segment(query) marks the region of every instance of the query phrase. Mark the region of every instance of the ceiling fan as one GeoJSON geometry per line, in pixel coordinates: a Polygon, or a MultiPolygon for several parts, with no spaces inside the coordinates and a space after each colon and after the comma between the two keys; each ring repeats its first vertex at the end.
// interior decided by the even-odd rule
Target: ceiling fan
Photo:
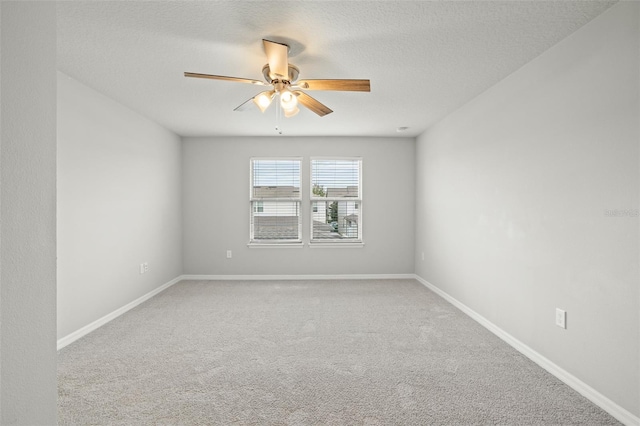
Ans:
{"type": "Polygon", "coordinates": [[[201,78],[246,83],[262,86],[270,86],[270,89],[262,92],[238,106],[234,111],[243,111],[255,104],[263,112],[269,107],[275,97],[278,97],[285,117],[292,117],[299,112],[298,103],[322,117],[334,111],[317,100],[305,93],[301,89],[310,90],[355,91],[370,92],[370,81],[366,79],[312,79],[298,80],[299,70],[296,66],[288,62],[289,45],[262,39],[268,63],[261,69],[266,81],[216,75],[185,72],[185,77],[201,78]]]}

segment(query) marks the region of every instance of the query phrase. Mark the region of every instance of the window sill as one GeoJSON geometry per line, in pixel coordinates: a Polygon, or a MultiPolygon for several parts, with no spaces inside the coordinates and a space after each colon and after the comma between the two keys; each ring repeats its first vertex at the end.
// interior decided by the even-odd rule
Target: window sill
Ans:
{"type": "Polygon", "coordinates": [[[327,242],[310,242],[309,245],[310,248],[349,248],[364,248],[364,242],[347,242],[343,243],[327,242]]]}
{"type": "Polygon", "coordinates": [[[303,248],[304,244],[303,242],[281,243],[265,243],[255,242],[251,242],[246,245],[250,248],[303,248]]]}

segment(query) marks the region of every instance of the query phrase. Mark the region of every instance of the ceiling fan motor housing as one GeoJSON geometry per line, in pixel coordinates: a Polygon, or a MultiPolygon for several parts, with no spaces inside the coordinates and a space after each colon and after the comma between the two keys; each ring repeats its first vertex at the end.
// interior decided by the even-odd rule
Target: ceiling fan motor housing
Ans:
{"type": "MultiPolygon", "coordinates": [[[[292,64],[288,64],[288,82],[291,83],[295,82],[298,78],[299,74],[299,70],[296,66],[292,64]]],[[[265,64],[262,70],[263,75],[268,84],[273,84],[280,80],[273,80],[270,76],[270,69],[269,64],[265,64]]]]}

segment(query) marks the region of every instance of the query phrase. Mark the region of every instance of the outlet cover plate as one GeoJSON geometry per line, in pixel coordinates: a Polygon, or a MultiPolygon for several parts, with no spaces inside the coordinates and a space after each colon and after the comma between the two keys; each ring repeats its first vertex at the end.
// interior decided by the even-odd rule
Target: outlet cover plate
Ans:
{"type": "Polygon", "coordinates": [[[562,310],[563,309],[556,308],[556,325],[564,329],[566,329],[566,311],[562,310]]]}

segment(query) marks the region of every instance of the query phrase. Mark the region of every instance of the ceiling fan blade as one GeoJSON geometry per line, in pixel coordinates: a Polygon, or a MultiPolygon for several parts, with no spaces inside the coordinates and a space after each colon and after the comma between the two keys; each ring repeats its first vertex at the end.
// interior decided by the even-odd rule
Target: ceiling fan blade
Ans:
{"type": "Polygon", "coordinates": [[[252,97],[234,109],[234,111],[242,112],[245,111],[250,108],[254,104],[253,100],[254,98],[252,97]]]}
{"type": "Polygon", "coordinates": [[[274,81],[276,79],[281,80],[288,80],[289,76],[288,65],[288,52],[289,48],[288,45],[263,39],[263,43],[270,70],[269,75],[274,81]]]}
{"type": "Polygon", "coordinates": [[[209,79],[229,81],[235,82],[246,83],[263,86],[267,85],[266,83],[258,80],[240,78],[216,75],[205,74],[186,72],[184,74],[185,77],[189,77],[209,79]]]}
{"type": "Polygon", "coordinates": [[[312,90],[322,90],[345,91],[355,91],[370,92],[370,80],[364,79],[315,79],[309,80],[307,79],[296,82],[296,85],[303,89],[312,90]]]}
{"type": "Polygon", "coordinates": [[[333,112],[332,110],[312,97],[301,91],[295,91],[293,92],[297,97],[298,102],[312,111],[318,115],[322,117],[333,112]]]}

